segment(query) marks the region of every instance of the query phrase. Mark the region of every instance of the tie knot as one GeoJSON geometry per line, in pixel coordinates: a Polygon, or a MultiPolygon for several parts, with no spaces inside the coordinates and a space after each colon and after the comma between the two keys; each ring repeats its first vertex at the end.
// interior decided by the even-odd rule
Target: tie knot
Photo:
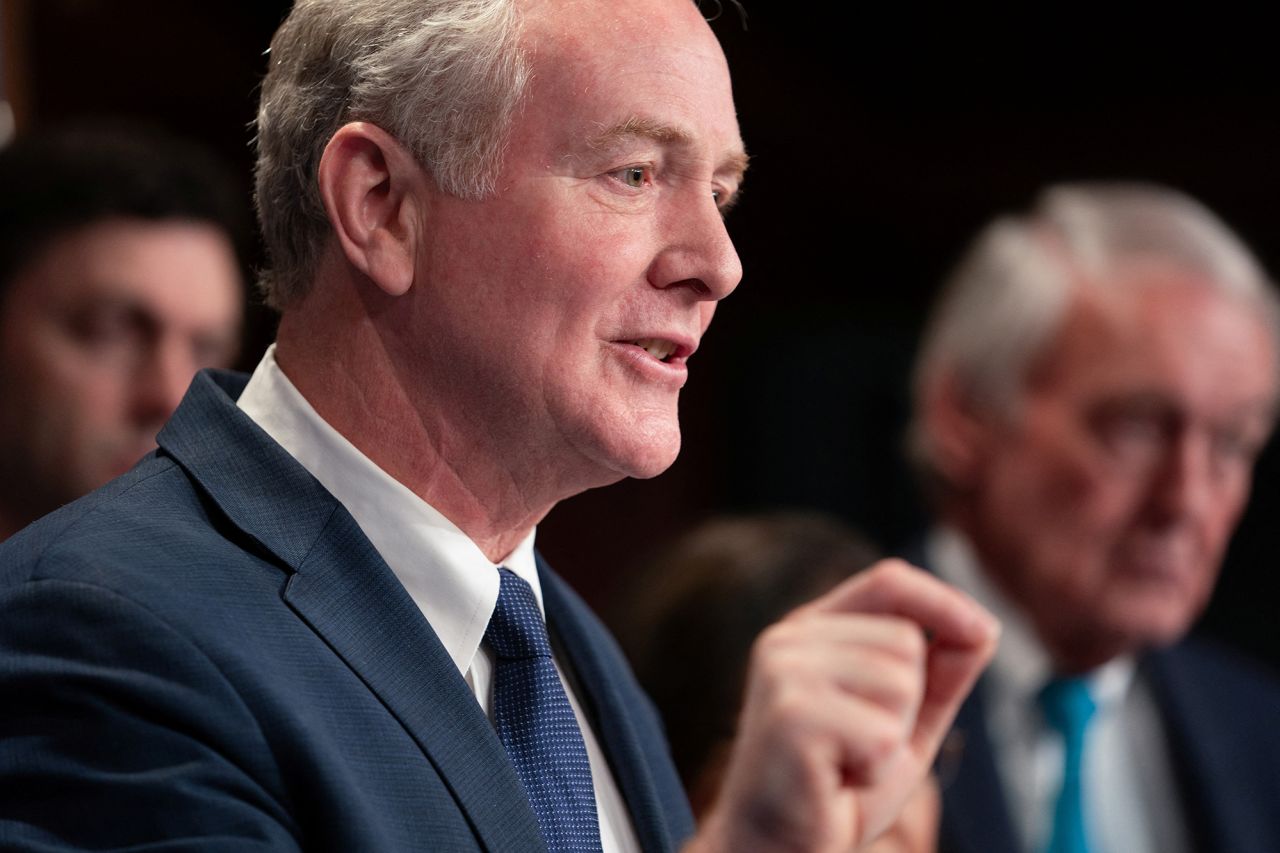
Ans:
{"type": "Polygon", "coordinates": [[[505,568],[499,568],[500,588],[497,604],[485,633],[485,639],[498,657],[508,659],[523,659],[552,656],[546,627],[531,586],[526,581],[505,568]]]}
{"type": "Polygon", "coordinates": [[[1086,680],[1080,677],[1058,677],[1050,680],[1040,692],[1039,699],[1046,721],[1056,730],[1069,739],[1082,736],[1096,709],[1096,704],[1091,695],[1086,680]]]}

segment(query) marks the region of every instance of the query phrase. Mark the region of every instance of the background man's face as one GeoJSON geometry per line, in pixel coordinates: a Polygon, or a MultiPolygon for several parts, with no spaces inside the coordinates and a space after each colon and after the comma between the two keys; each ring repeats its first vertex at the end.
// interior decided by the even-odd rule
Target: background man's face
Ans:
{"type": "Polygon", "coordinates": [[[34,507],[41,515],[122,473],[153,447],[156,432],[172,412],[198,368],[229,365],[236,349],[242,298],[239,269],[230,241],[210,224],[121,220],[99,222],[57,237],[10,281],[0,309],[0,454],[5,504],[34,507]]]}
{"type": "Polygon", "coordinates": [[[1092,658],[1176,640],[1200,613],[1212,589],[1225,546],[1248,494],[1253,462],[1268,433],[1275,395],[1276,349],[1267,330],[1249,308],[1214,294],[1207,286],[1160,267],[1133,266],[1117,281],[1081,290],[1056,341],[1033,369],[1018,417],[989,426],[974,511],[984,559],[1007,591],[1024,604],[1052,651],[1085,666],[1102,662],[1092,658]]]}
{"type": "Polygon", "coordinates": [[[518,461],[544,460],[543,468],[596,485],[628,475],[651,476],[668,467],[678,451],[677,396],[687,377],[684,362],[709,324],[715,302],[734,288],[742,272],[718,208],[738,187],[744,159],[724,57],[711,31],[688,0],[624,0],[609,2],[532,2],[525,13],[525,42],[535,73],[515,125],[495,198],[476,203],[443,196],[433,198],[414,314],[416,352],[406,362],[450,371],[444,393],[457,396],[451,410],[477,419],[473,432],[518,461]]]}

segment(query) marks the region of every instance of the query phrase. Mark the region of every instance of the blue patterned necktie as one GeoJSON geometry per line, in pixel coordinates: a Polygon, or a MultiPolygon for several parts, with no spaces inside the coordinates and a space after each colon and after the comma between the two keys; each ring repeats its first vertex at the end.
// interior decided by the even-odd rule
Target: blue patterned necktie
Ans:
{"type": "Polygon", "coordinates": [[[549,851],[601,851],[601,843],[589,760],[578,724],[553,662],[547,630],[530,584],[509,570],[501,568],[498,604],[484,635],[495,657],[492,704],[494,725],[526,791],[549,851]]]}
{"type": "Polygon", "coordinates": [[[1090,853],[1086,830],[1082,770],[1087,727],[1096,709],[1087,684],[1082,678],[1054,678],[1042,689],[1039,698],[1046,722],[1063,736],[1064,754],[1062,784],[1054,810],[1052,834],[1045,853],[1090,853]]]}

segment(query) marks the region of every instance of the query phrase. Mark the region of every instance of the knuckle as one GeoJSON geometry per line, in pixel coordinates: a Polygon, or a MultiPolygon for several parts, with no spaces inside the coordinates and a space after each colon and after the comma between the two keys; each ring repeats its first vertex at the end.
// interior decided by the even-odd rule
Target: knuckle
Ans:
{"type": "Polygon", "coordinates": [[[897,620],[894,624],[894,643],[900,654],[906,659],[914,663],[921,661],[925,658],[927,651],[927,642],[923,631],[920,626],[913,622],[906,620],[897,620]]]}
{"type": "Polygon", "coordinates": [[[878,780],[904,743],[904,735],[900,723],[895,719],[887,715],[877,715],[876,720],[867,722],[859,729],[858,740],[853,749],[854,765],[865,782],[873,783],[878,780]]]}
{"type": "Polygon", "coordinates": [[[783,740],[805,737],[819,727],[815,717],[813,696],[809,692],[792,685],[782,684],[769,694],[764,716],[775,736],[780,736],[783,740]]]}
{"type": "Polygon", "coordinates": [[[885,577],[893,578],[916,572],[917,570],[904,560],[894,557],[890,557],[881,560],[876,563],[872,570],[885,577]]]}
{"type": "Polygon", "coordinates": [[[923,690],[923,684],[918,672],[905,668],[898,667],[892,670],[886,680],[885,701],[889,708],[899,715],[912,711],[919,703],[923,690]]]}
{"type": "Polygon", "coordinates": [[[788,622],[784,621],[769,626],[760,633],[752,645],[751,656],[753,662],[757,665],[764,665],[792,645],[794,632],[788,622]]]}

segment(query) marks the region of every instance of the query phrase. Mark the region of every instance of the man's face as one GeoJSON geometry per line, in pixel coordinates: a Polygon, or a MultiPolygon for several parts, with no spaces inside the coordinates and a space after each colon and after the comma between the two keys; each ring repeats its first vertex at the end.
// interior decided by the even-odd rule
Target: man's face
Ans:
{"type": "Polygon", "coordinates": [[[182,222],[156,222],[121,219],[90,225],[57,237],[11,280],[0,307],[0,464],[3,468],[0,512],[9,515],[12,507],[29,508],[31,517],[43,514],[124,472],[153,446],[156,433],[175,407],[197,369],[228,364],[236,351],[242,298],[238,266],[230,242],[214,226],[182,222]]]}
{"type": "Polygon", "coordinates": [[[1252,464],[1269,431],[1276,392],[1276,349],[1268,330],[1249,308],[1163,267],[1133,266],[1115,281],[1080,291],[1058,337],[1032,371],[1017,417],[987,424],[971,514],[985,562],[1008,593],[1022,603],[1061,666],[1091,667],[1114,655],[1176,640],[1200,613],[1212,589],[1227,541],[1249,492],[1252,464]]]}
{"type": "Polygon", "coordinates": [[[678,395],[687,378],[686,363],[710,322],[716,301],[735,288],[742,270],[723,223],[721,209],[736,192],[745,164],[724,57],[712,33],[689,0],[616,0],[608,3],[548,0],[528,3],[524,15],[524,41],[534,76],[513,130],[496,196],[478,203],[433,193],[424,230],[428,244],[418,264],[412,315],[412,354],[398,362],[433,371],[432,402],[471,422],[468,437],[513,463],[556,473],[568,493],[628,476],[652,476],[669,466],[679,449],[678,395]]]}

